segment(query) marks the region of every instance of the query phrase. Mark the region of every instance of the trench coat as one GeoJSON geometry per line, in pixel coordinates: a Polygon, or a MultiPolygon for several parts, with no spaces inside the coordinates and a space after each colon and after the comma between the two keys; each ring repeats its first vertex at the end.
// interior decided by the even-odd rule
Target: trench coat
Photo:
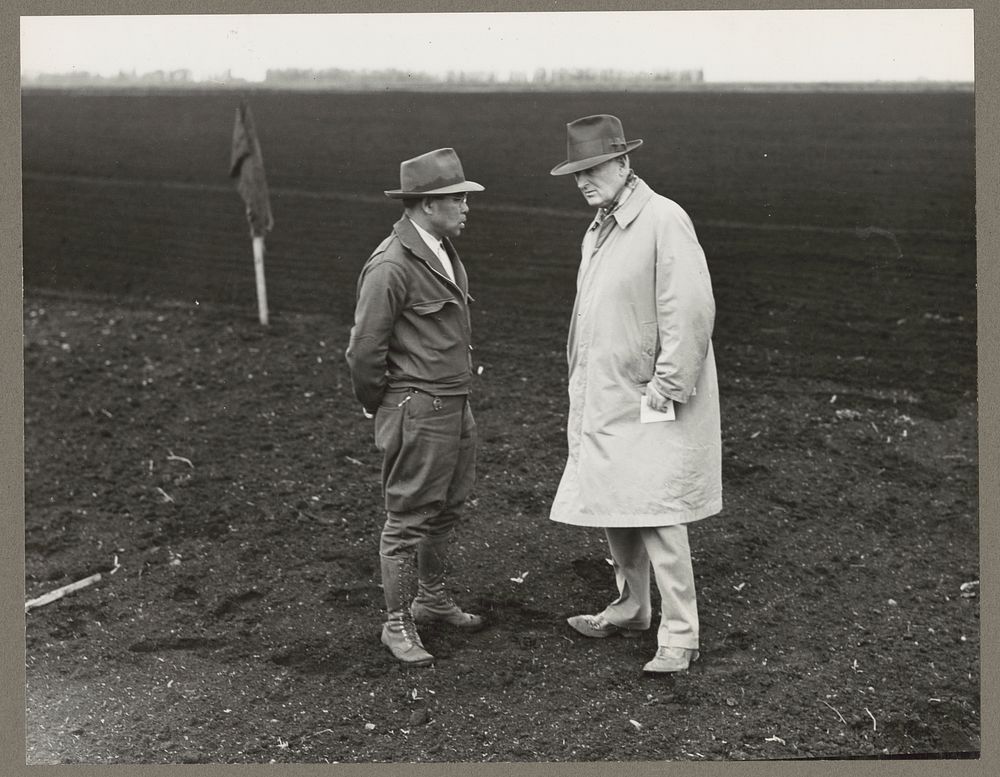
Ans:
{"type": "Polygon", "coordinates": [[[609,217],[616,222],[600,248],[595,248],[599,228],[597,219],[585,235],[567,349],[569,369],[568,459],[549,515],[553,521],[584,526],[617,527],[665,526],[692,522],[716,514],[722,510],[721,439],[717,376],[711,337],[714,325],[715,305],[707,263],[690,218],[678,204],[657,194],[641,178],[627,199],[609,217]],[[674,402],[675,420],[640,423],[640,403],[648,383],[674,402]]]}

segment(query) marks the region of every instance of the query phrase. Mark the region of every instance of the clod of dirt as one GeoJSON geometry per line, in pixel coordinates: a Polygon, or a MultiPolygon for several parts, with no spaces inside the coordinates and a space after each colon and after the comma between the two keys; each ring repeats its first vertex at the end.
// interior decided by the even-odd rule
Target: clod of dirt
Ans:
{"type": "Polygon", "coordinates": [[[409,721],[409,726],[421,726],[426,724],[429,720],[429,713],[427,709],[421,708],[413,711],[410,716],[409,721]]]}

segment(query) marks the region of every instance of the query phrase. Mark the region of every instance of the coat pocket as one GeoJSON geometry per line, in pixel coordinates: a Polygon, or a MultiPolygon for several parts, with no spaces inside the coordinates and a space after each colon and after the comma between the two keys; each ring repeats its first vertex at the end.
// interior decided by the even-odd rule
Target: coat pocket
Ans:
{"type": "Polygon", "coordinates": [[[639,351],[635,363],[635,372],[633,376],[637,383],[645,384],[652,380],[655,369],[655,364],[658,347],[658,326],[656,322],[648,322],[640,325],[639,351]]]}
{"type": "Polygon", "coordinates": [[[416,302],[410,306],[414,313],[421,316],[425,316],[432,315],[441,311],[446,305],[455,301],[447,298],[438,300],[431,300],[416,302]]]}

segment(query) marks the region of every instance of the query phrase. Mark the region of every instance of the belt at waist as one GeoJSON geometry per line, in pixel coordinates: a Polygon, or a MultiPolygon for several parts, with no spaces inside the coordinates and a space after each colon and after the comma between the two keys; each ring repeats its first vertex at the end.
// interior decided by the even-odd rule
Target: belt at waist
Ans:
{"type": "Polygon", "coordinates": [[[394,387],[387,389],[383,397],[383,403],[400,407],[419,397],[426,397],[420,402],[429,402],[431,407],[436,411],[446,408],[460,408],[465,406],[468,401],[468,394],[436,395],[414,387],[394,387]]]}
{"type": "Polygon", "coordinates": [[[392,386],[385,389],[385,394],[395,394],[418,393],[433,397],[450,398],[466,398],[469,392],[449,393],[438,394],[427,390],[410,386],[392,386]]]}

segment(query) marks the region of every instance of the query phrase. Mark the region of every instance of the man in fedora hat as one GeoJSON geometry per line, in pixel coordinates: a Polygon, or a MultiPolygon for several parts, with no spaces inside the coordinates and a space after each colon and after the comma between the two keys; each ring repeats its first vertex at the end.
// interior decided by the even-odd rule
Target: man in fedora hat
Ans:
{"type": "Polygon", "coordinates": [[[408,665],[423,666],[433,663],[418,634],[415,623],[439,622],[470,631],[483,627],[483,617],[463,612],[447,592],[445,581],[447,546],[475,477],[476,425],[467,399],[472,378],[468,277],[452,242],[464,229],[468,212],[467,193],[485,190],[480,184],[467,180],[455,150],[443,147],[401,163],[400,188],[384,192],[388,197],[402,201],[405,213],[365,263],[358,282],[355,319],[346,353],[353,389],[367,416],[375,419],[374,439],[383,456],[382,479],[386,518],[380,540],[380,564],[387,614],[380,638],[396,659],[408,665]]]}
{"type": "Polygon", "coordinates": [[[549,516],[557,522],[604,528],[614,568],[619,596],[599,613],[572,616],[567,622],[585,637],[636,636],[651,625],[650,566],[662,600],[656,654],[643,670],[658,673],[682,671],[698,656],[699,624],[687,525],[722,510],[721,443],[717,379],[712,344],[715,305],[707,264],[690,218],[675,202],[657,194],[631,170],[630,153],[642,146],[642,140],[627,141],[618,117],[595,114],[567,124],[567,159],[550,171],[554,176],[574,174],[578,189],[598,213],[584,236],[568,345],[569,381],[568,459],[549,516]]]}

